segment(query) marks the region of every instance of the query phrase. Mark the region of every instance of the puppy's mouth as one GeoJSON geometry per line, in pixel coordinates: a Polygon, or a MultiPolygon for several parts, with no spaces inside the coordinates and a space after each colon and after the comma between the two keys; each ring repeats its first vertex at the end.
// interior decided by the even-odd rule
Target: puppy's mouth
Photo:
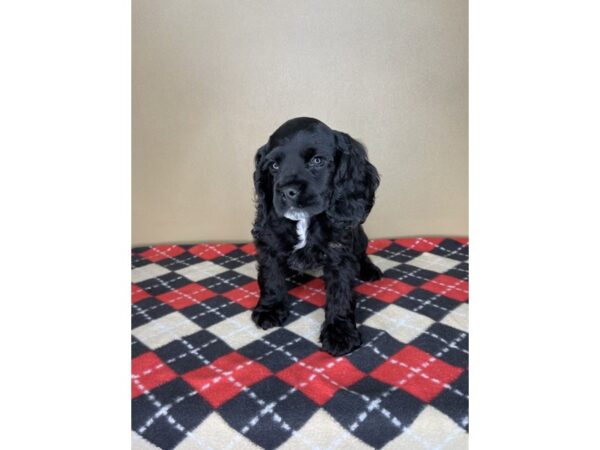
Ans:
{"type": "Polygon", "coordinates": [[[305,210],[298,208],[294,207],[291,207],[287,209],[288,210],[284,213],[284,217],[290,220],[296,221],[307,220],[310,216],[310,214],[305,210]]]}
{"type": "Polygon", "coordinates": [[[299,220],[302,218],[306,218],[315,216],[326,210],[327,206],[327,201],[322,198],[306,198],[306,197],[297,200],[291,204],[287,204],[279,198],[276,198],[273,204],[277,216],[286,218],[290,220],[299,220]]]}

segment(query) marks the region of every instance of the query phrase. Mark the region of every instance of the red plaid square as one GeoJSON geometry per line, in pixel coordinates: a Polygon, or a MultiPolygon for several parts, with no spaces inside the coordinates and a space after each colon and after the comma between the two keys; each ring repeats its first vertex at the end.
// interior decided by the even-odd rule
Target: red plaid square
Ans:
{"type": "Polygon", "coordinates": [[[259,289],[258,284],[255,280],[249,283],[226,293],[223,296],[235,302],[248,309],[253,308],[256,306],[259,296],[259,289]]]}
{"type": "Polygon", "coordinates": [[[158,245],[160,246],[155,246],[140,254],[146,259],[155,262],[168,258],[173,258],[181,254],[186,250],[176,245],[158,245]]]}
{"type": "Polygon", "coordinates": [[[416,239],[412,238],[407,239],[401,239],[395,240],[396,243],[404,247],[409,248],[416,251],[423,252],[428,252],[436,247],[445,239],[441,238],[418,238],[416,239]]]}
{"type": "Polygon", "coordinates": [[[373,240],[368,243],[367,252],[367,254],[371,254],[376,253],[388,247],[392,244],[392,240],[381,239],[379,240],[373,240]]]}
{"type": "Polygon", "coordinates": [[[411,345],[407,345],[372,372],[371,377],[391,385],[396,386],[408,392],[414,396],[426,402],[430,402],[443,390],[444,386],[456,380],[463,371],[463,369],[452,366],[411,345]]]}
{"type": "Polygon", "coordinates": [[[340,388],[350,386],[365,377],[365,374],[357,368],[345,358],[335,358],[323,352],[319,351],[309,356],[276,374],[276,376],[290,385],[298,389],[317,404],[321,406],[331,399],[340,388]]]}
{"type": "Polygon", "coordinates": [[[312,304],[318,307],[322,307],[325,305],[326,297],[324,281],[319,277],[308,282],[289,291],[288,292],[296,297],[312,304]]]}
{"type": "Polygon", "coordinates": [[[167,382],[177,377],[177,374],[171,369],[153,352],[147,352],[133,359],[131,364],[132,382],[132,399],[144,393],[144,389],[149,391],[154,388],[167,382]]]}
{"type": "Polygon", "coordinates": [[[468,281],[461,280],[448,275],[441,274],[422,285],[421,288],[452,299],[463,302],[469,299],[468,288],[469,284],[468,281]]]}
{"type": "Polygon", "coordinates": [[[179,310],[191,305],[204,301],[216,295],[214,292],[196,283],[192,283],[185,286],[157,296],[156,298],[177,310],[179,310]]]}
{"type": "Polygon", "coordinates": [[[415,287],[401,281],[396,280],[385,277],[374,282],[369,282],[361,284],[355,287],[355,290],[360,293],[387,303],[391,303],[395,301],[415,289],[415,287]]]}
{"type": "Polygon", "coordinates": [[[217,359],[211,364],[184,374],[182,378],[186,381],[203,397],[215,408],[217,408],[240,392],[245,387],[249,387],[272,374],[266,367],[259,363],[248,359],[237,352],[233,352],[217,359]]]}
{"type": "Polygon", "coordinates": [[[250,255],[255,255],[256,253],[256,249],[254,243],[249,243],[240,247],[240,251],[241,250],[250,255]]]}
{"type": "Polygon", "coordinates": [[[132,303],[134,304],[143,299],[150,297],[151,296],[147,293],[141,288],[135,284],[132,283],[131,287],[132,303]]]}
{"type": "Polygon", "coordinates": [[[234,244],[199,244],[191,248],[187,251],[204,260],[211,260],[221,256],[223,256],[231,252],[237,248],[234,244]]]}

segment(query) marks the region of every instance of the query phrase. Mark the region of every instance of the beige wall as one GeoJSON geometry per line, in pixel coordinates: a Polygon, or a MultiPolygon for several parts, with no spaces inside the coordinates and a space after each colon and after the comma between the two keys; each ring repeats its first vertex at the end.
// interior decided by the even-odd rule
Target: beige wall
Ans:
{"type": "Polygon", "coordinates": [[[370,237],[425,235],[462,235],[467,234],[467,0],[339,1],[250,0],[133,0],[133,244],[214,240],[249,240],[253,213],[252,159],[256,150],[281,123],[295,116],[313,116],[363,142],[382,177],[376,204],[365,226],[370,237]]]}

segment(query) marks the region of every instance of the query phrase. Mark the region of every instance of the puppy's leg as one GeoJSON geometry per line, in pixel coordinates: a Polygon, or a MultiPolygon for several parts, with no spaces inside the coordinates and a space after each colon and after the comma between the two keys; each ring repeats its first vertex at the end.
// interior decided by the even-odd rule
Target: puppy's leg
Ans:
{"type": "Polygon", "coordinates": [[[320,338],[323,348],[327,352],[335,356],[346,354],[361,345],[361,338],[355,324],[355,309],[356,303],[352,293],[353,280],[357,273],[358,263],[353,255],[341,258],[336,264],[332,264],[324,266],[324,278],[326,286],[326,299],[325,322],[322,328],[320,338]]]}
{"type": "Polygon", "coordinates": [[[366,255],[360,260],[360,267],[359,278],[364,281],[375,281],[381,279],[383,275],[381,271],[366,255]]]}
{"type": "Polygon", "coordinates": [[[359,259],[360,269],[358,277],[364,281],[375,281],[381,279],[383,275],[381,271],[368,257],[366,251],[368,244],[368,239],[361,225],[358,230],[356,242],[356,257],[359,259]]]}
{"type": "Polygon", "coordinates": [[[281,326],[289,314],[289,311],[285,302],[287,295],[287,289],[285,275],[285,263],[269,256],[262,256],[259,252],[258,259],[258,282],[260,290],[260,296],[257,304],[252,313],[252,319],[257,326],[263,329],[267,329],[277,326],[281,326]]]}

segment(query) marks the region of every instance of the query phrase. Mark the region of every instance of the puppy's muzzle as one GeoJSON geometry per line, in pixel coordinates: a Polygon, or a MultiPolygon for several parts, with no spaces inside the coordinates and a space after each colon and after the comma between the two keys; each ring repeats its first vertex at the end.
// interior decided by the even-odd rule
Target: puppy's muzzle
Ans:
{"type": "Polygon", "coordinates": [[[296,184],[291,185],[287,185],[281,188],[278,188],[277,190],[279,194],[288,206],[295,206],[300,195],[300,186],[296,184]]]}

